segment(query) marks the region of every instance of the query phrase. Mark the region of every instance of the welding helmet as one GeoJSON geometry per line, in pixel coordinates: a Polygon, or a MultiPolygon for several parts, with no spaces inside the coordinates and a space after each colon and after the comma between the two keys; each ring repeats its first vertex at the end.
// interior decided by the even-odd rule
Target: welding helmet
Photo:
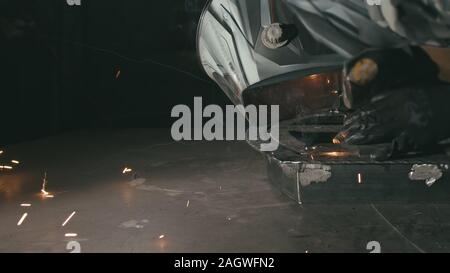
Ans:
{"type": "Polygon", "coordinates": [[[301,116],[327,113],[335,114],[340,112],[342,66],[348,59],[369,47],[398,46],[404,42],[400,37],[381,27],[371,20],[366,7],[366,1],[358,0],[211,0],[206,5],[200,19],[197,37],[197,49],[201,65],[210,78],[214,80],[235,104],[280,105],[280,119],[291,119],[301,116]]]}

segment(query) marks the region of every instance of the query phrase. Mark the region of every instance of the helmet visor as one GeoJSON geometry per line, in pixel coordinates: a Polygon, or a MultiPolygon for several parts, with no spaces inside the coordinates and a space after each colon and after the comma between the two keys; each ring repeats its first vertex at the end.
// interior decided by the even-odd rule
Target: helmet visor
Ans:
{"type": "Polygon", "coordinates": [[[305,119],[309,118],[341,116],[343,110],[341,106],[342,74],[342,69],[333,69],[327,72],[296,76],[281,76],[251,87],[244,91],[243,96],[245,105],[280,105],[280,120],[287,120],[297,118],[305,119]]]}

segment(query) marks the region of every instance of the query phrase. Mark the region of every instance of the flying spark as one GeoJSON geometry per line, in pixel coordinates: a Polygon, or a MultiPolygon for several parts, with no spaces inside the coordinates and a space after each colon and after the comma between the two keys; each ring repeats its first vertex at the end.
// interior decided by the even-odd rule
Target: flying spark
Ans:
{"type": "Polygon", "coordinates": [[[362,178],[362,174],[360,172],[358,175],[358,184],[362,184],[363,182],[362,178]]]}
{"type": "Polygon", "coordinates": [[[23,203],[22,205],[21,203],[21,207],[31,207],[32,205],[27,203],[23,203]]]}
{"type": "Polygon", "coordinates": [[[127,167],[125,167],[122,173],[124,174],[132,172],[132,169],[131,169],[127,167]]]}
{"type": "Polygon", "coordinates": [[[67,225],[67,224],[72,218],[76,213],[75,210],[66,220],[62,225],[63,227],[67,225]]]}
{"type": "Polygon", "coordinates": [[[20,164],[20,162],[16,160],[12,160],[11,163],[16,164],[20,164]]]}
{"type": "Polygon", "coordinates": [[[44,197],[49,195],[49,192],[46,191],[47,179],[47,173],[44,174],[44,175],[42,187],[41,192],[44,196],[44,197]]]}
{"type": "Polygon", "coordinates": [[[47,174],[46,172],[43,179],[43,183],[42,187],[41,192],[44,198],[54,198],[54,195],[53,195],[46,191],[46,187],[48,182],[47,179],[47,174]]]}
{"type": "Polygon", "coordinates": [[[165,235],[161,235],[160,234],[159,239],[161,239],[165,238],[165,235]]]}
{"type": "Polygon", "coordinates": [[[67,233],[66,232],[65,237],[73,237],[71,238],[76,237],[79,235],[76,233],[67,233]]]}
{"type": "Polygon", "coordinates": [[[17,224],[17,226],[21,226],[25,219],[27,218],[28,214],[29,213],[24,213],[23,216],[22,216],[17,224]]]}
{"type": "Polygon", "coordinates": [[[190,203],[190,200],[188,200],[186,206],[187,207],[189,207],[190,203]]]}

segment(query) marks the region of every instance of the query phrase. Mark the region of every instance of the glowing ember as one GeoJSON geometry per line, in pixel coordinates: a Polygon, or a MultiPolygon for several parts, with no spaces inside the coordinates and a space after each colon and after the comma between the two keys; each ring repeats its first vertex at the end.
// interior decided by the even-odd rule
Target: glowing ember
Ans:
{"type": "Polygon", "coordinates": [[[20,164],[20,162],[16,160],[12,160],[11,163],[16,164],[20,164]]]}
{"type": "Polygon", "coordinates": [[[131,169],[127,167],[125,167],[122,173],[124,174],[132,172],[132,169],[131,169]]]}
{"type": "Polygon", "coordinates": [[[0,155],[4,153],[2,152],[4,151],[0,150],[0,155]]]}
{"type": "Polygon", "coordinates": [[[67,233],[66,232],[65,237],[76,237],[79,235],[76,233],[67,233]]]}
{"type": "Polygon", "coordinates": [[[160,234],[159,239],[161,239],[165,238],[165,235],[161,235],[160,234]]]}
{"type": "Polygon", "coordinates": [[[21,226],[25,219],[27,218],[28,214],[29,213],[24,213],[23,216],[22,216],[17,224],[17,226],[21,226]]]}
{"type": "Polygon", "coordinates": [[[21,204],[21,207],[29,207],[33,206],[30,204],[25,203],[21,204]]]}
{"type": "Polygon", "coordinates": [[[360,172],[358,175],[358,184],[362,184],[363,182],[362,178],[362,174],[360,172]]]}
{"type": "Polygon", "coordinates": [[[67,224],[72,218],[76,213],[75,211],[73,212],[72,213],[65,221],[62,225],[63,227],[67,225],[67,224]]]}
{"type": "Polygon", "coordinates": [[[334,157],[346,157],[351,155],[350,153],[346,152],[328,152],[320,154],[323,156],[334,157]]]}

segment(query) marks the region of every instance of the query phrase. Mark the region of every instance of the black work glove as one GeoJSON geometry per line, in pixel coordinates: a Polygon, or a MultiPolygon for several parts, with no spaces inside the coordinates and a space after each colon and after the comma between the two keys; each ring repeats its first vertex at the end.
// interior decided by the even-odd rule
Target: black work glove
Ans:
{"type": "Polygon", "coordinates": [[[397,89],[418,84],[439,82],[438,76],[439,72],[439,68],[425,52],[420,47],[407,47],[405,48],[383,49],[371,49],[363,52],[347,63],[344,67],[344,85],[343,100],[346,107],[350,109],[356,109],[370,102],[373,97],[378,95],[383,92],[397,89]]]}
{"type": "Polygon", "coordinates": [[[347,117],[345,121],[344,128],[335,138],[335,142],[344,144],[355,145],[367,145],[385,143],[392,143],[392,148],[391,155],[397,153],[406,153],[414,151],[423,151],[435,145],[439,142],[450,137],[450,85],[441,83],[433,85],[423,85],[392,90],[372,99],[372,102],[363,107],[347,117]]]}

